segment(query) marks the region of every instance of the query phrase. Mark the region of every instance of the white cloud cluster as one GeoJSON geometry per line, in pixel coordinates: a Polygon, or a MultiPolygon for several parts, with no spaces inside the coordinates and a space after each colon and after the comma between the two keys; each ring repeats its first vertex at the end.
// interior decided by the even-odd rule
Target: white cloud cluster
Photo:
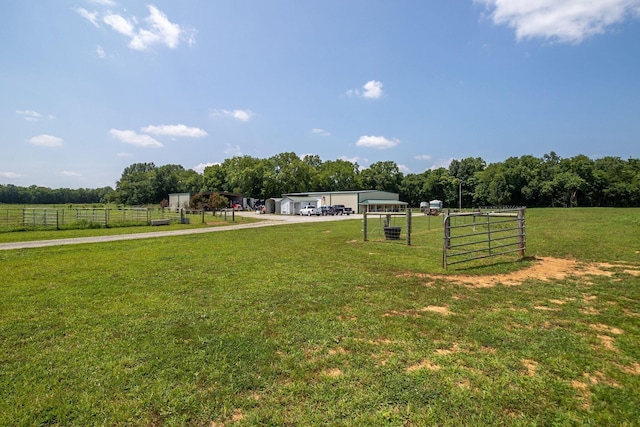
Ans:
{"type": "Polygon", "coordinates": [[[351,89],[346,92],[348,96],[361,96],[364,98],[373,99],[377,99],[381,97],[383,93],[382,88],[384,83],[374,80],[372,80],[367,82],[362,86],[362,90],[358,89],[351,89]]]}
{"type": "Polygon", "coordinates": [[[61,173],[60,171],[60,176],[67,177],[80,177],[83,175],[79,173],[72,171],[62,171],[61,173]]]}
{"type": "MultiPolygon", "coordinates": [[[[150,14],[140,23],[136,17],[127,18],[120,14],[108,10],[103,13],[96,11],[89,11],[83,8],[77,8],[76,12],[97,27],[104,23],[113,30],[129,38],[128,46],[132,49],[143,51],[155,45],[162,45],[172,48],[176,48],[182,39],[187,39],[189,46],[194,43],[194,31],[185,29],[178,24],[171,22],[163,12],[150,3],[147,7],[150,14]]],[[[93,3],[105,6],[114,6],[114,2],[106,1],[97,1],[93,3]]],[[[98,55],[102,56],[98,50],[98,55]]]]}
{"type": "Polygon", "coordinates": [[[494,23],[498,25],[506,25],[515,29],[517,40],[539,38],[568,43],[579,43],[589,37],[604,33],[608,27],[620,22],[629,17],[640,17],[640,0],[513,0],[473,0],[484,5],[491,11],[490,16],[494,23]]]}
{"type": "Polygon", "coordinates": [[[356,143],[356,146],[361,147],[367,147],[372,148],[383,149],[392,148],[398,145],[401,142],[395,138],[389,139],[385,137],[381,136],[361,136],[356,143]]]}
{"type": "Polygon", "coordinates": [[[340,155],[339,160],[349,161],[347,162],[349,162],[360,165],[360,166],[365,163],[369,163],[369,159],[356,156],[353,157],[341,156],[340,155]]]}
{"type": "Polygon", "coordinates": [[[29,143],[37,146],[46,147],[58,147],[63,145],[63,139],[58,137],[53,136],[44,134],[30,138],[26,141],[29,143]]]}
{"type": "Polygon", "coordinates": [[[109,132],[111,135],[113,137],[124,143],[144,148],[161,147],[164,145],[152,137],[144,134],[140,134],[135,131],[131,130],[125,130],[111,129],[109,132]]]}
{"type": "Polygon", "coordinates": [[[41,119],[42,115],[39,113],[35,111],[31,110],[16,110],[16,113],[24,118],[24,120],[31,121],[37,121],[41,119]]]}
{"type": "MultiPolygon", "coordinates": [[[[31,121],[38,121],[44,117],[42,114],[36,111],[32,110],[16,110],[16,113],[24,118],[24,120],[31,121]]],[[[47,117],[48,119],[52,119],[55,117],[52,115],[48,115],[47,117]]]]}
{"type": "Polygon", "coordinates": [[[198,163],[198,164],[191,168],[192,169],[197,172],[200,173],[204,173],[204,170],[210,166],[213,166],[221,164],[219,163],[198,163]]]}
{"type": "Polygon", "coordinates": [[[417,160],[429,160],[433,157],[430,155],[417,155],[413,157],[417,160]]]}
{"type": "Polygon", "coordinates": [[[202,174],[207,167],[216,165],[220,165],[220,163],[201,163],[191,168],[195,171],[202,174]]]}
{"type": "Polygon", "coordinates": [[[217,109],[213,109],[210,113],[211,117],[220,117],[218,116],[232,118],[240,121],[245,122],[249,121],[254,115],[253,111],[247,110],[243,110],[239,109],[233,110],[217,109]]]}
{"type": "Polygon", "coordinates": [[[323,129],[319,128],[315,128],[311,130],[311,133],[322,136],[330,136],[331,134],[331,133],[323,129]]]}
{"type": "Polygon", "coordinates": [[[141,128],[142,133],[132,130],[125,130],[111,129],[109,132],[113,137],[123,142],[128,144],[145,148],[162,147],[162,143],[158,141],[150,135],[177,137],[185,137],[198,138],[206,136],[207,132],[201,129],[193,127],[188,127],[182,124],[176,125],[158,125],[160,126],[151,125],[141,128]]]}
{"type": "Polygon", "coordinates": [[[411,173],[411,169],[407,166],[403,164],[397,164],[399,171],[403,173],[403,174],[407,174],[411,173]]]}
{"type": "Polygon", "coordinates": [[[242,154],[240,147],[239,145],[233,146],[229,144],[226,144],[226,148],[224,152],[224,153],[233,157],[234,156],[241,156],[242,154]]]}
{"type": "Polygon", "coordinates": [[[182,124],[176,125],[164,125],[156,126],[152,125],[142,128],[141,131],[148,134],[169,136],[178,137],[187,137],[198,138],[202,137],[207,136],[207,132],[201,129],[193,127],[188,127],[182,124]]]}
{"type": "Polygon", "coordinates": [[[23,175],[21,175],[17,173],[6,171],[8,172],[0,172],[0,176],[4,177],[2,178],[12,179],[16,179],[21,177],[23,175]]]}

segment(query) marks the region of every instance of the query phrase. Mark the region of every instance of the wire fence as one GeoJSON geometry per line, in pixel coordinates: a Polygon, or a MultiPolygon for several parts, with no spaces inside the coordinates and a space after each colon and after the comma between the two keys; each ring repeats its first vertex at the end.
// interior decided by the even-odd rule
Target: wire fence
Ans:
{"type": "Polygon", "coordinates": [[[43,229],[67,229],[100,228],[169,224],[196,224],[211,221],[211,216],[216,215],[216,221],[235,221],[236,217],[232,212],[220,211],[216,213],[197,210],[172,209],[166,208],[111,207],[27,207],[10,205],[0,206],[0,232],[43,229]]]}

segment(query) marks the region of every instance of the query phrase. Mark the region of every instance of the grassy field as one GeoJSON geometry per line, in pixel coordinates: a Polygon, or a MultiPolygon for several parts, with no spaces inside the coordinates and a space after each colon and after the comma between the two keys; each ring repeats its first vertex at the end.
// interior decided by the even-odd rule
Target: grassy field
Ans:
{"type": "Polygon", "coordinates": [[[532,209],[527,211],[527,258],[519,263],[510,258],[486,261],[481,265],[442,269],[442,231],[436,227],[415,229],[418,243],[408,247],[400,243],[362,242],[360,220],[299,224],[167,238],[0,252],[0,425],[145,425],[233,426],[238,425],[441,425],[637,425],[640,418],[640,209],[532,209]]]}

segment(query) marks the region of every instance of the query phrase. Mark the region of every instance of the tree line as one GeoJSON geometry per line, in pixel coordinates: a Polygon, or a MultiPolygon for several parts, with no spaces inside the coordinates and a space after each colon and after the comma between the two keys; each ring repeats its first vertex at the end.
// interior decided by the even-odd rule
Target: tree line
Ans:
{"type": "Polygon", "coordinates": [[[640,206],[640,159],[631,158],[627,160],[611,156],[595,159],[582,155],[564,159],[552,152],[540,158],[529,155],[509,158],[502,162],[488,164],[480,157],[471,157],[452,161],[447,168],[428,169],[421,173],[403,174],[394,161],[377,162],[364,169],[356,163],[345,160],[322,161],[318,155],[299,156],[290,151],[262,159],[250,156],[236,156],[206,168],[202,174],[178,165],[157,166],[152,163],[136,163],[125,168],[115,190],[109,187],[95,190],[54,190],[32,186],[27,188],[0,185],[0,203],[82,203],[107,202],[125,205],[159,204],[172,193],[231,192],[262,200],[287,193],[321,191],[341,191],[371,189],[399,193],[400,199],[415,207],[423,201],[438,199],[450,207],[464,206],[517,205],[534,207],[559,206],[640,206]]]}

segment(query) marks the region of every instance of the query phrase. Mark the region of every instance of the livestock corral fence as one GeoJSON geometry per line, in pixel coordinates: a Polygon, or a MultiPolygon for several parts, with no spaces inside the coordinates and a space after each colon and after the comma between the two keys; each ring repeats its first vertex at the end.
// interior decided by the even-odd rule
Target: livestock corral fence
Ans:
{"type": "MultiPolygon", "coordinates": [[[[63,229],[113,227],[152,225],[175,223],[187,224],[192,223],[206,223],[205,215],[209,216],[212,212],[178,210],[161,208],[109,207],[27,207],[4,205],[0,207],[0,231],[12,231],[28,229],[63,229]]],[[[230,220],[234,220],[232,215],[228,215],[230,220]]],[[[226,211],[223,220],[227,220],[226,211]]]]}
{"type": "Polygon", "coordinates": [[[517,253],[518,256],[523,257],[526,249],[525,216],[526,209],[522,207],[515,208],[481,208],[476,211],[466,212],[446,212],[444,218],[443,269],[450,265],[473,261],[485,258],[517,253]]]}

